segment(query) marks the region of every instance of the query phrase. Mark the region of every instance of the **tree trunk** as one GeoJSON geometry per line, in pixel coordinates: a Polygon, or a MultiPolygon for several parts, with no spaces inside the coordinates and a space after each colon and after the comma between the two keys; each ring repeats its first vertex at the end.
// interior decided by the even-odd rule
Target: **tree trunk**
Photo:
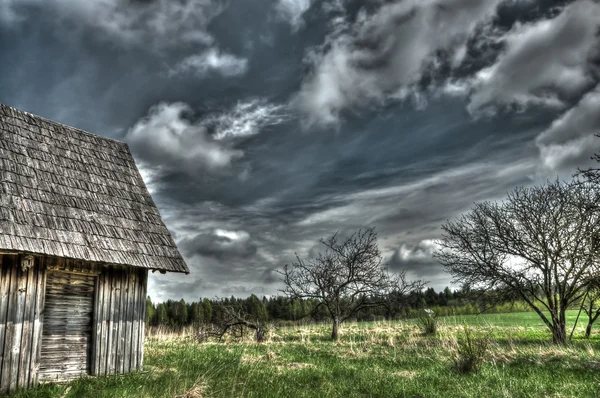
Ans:
{"type": "Polygon", "coordinates": [[[260,343],[264,342],[264,336],[265,332],[263,328],[260,326],[259,325],[256,329],[256,340],[259,344],[260,343]]]}
{"type": "Polygon", "coordinates": [[[586,328],[585,338],[589,338],[591,335],[592,327],[593,325],[600,315],[600,309],[596,310],[595,314],[591,314],[593,309],[590,304],[590,308],[589,312],[585,312],[588,313],[588,324],[586,328]]]}
{"type": "Polygon", "coordinates": [[[333,327],[331,336],[332,340],[338,340],[339,338],[339,331],[340,321],[338,317],[334,317],[333,320],[333,327]]]}
{"type": "Polygon", "coordinates": [[[586,328],[585,334],[585,338],[590,338],[592,329],[592,322],[588,322],[588,324],[586,328]]]}
{"type": "Polygon", "coordinates": [[[566,342],[566,327],[565,322],[555,320],[554,324],[552,328],[553,342],[556,344],[565,344],[566,342]]]}

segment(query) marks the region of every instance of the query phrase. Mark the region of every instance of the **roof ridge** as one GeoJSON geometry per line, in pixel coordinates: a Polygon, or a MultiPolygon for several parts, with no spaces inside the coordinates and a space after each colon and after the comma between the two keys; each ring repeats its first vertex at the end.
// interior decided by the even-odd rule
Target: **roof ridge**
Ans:
{"type": "Polygon", "coordinates": [[[8,108],[17,113],[24,114],[31,117],[42,120],[50,124],[56,125],[70,130],[74,130],[82,134],[117,143],[123,145],[128,148],[128,144],[126,142],[115,139],[97,134],[91,133],[85,130],[55,121],[42,116],[25,111],[19,109],[6,104],[0,102],[0,108],[8,108]]]}

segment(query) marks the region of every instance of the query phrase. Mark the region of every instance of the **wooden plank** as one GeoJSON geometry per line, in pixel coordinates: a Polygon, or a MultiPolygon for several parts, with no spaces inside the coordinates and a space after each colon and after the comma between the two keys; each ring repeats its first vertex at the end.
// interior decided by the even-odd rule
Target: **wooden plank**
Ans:
{"type": "MultiPolygon", "coordinates": [[[[0,255],[0,382],[2,379],[2,369],[4,361],[4,340],[6,329],[7,317],[7,313],[9,298],[10,274],[10,262],[4,255],[0,255]]],[[[4,385],[0,383],[0,388],[0,392],[5,390],[4,385]]]]}
{"type": "Polygon", "coordinates": [[[35,351],[32,348],[32,355],[35,355],[31,362],[32,369],[30,373],[30,386],[36,386],[39,381],[39,370],[41,354],[44,318],[45,299],[46,281],[47,275],[46,266],[47,258],[45,257],[40,261],[39,274],[41,279],[38,285],[38,290],[36,306],[36,316],[34,328],[34,340],[36,347],[35,351]]]}
{"type": "Polygon", "coordinates": [[[138,368],[140,371],[143,370],[144,351],[145,337],[145,324],[146,304],[147,284],[148,274],[148,270],[144,269],[141,269],[138,271],[141,275],[142,280],[141,287],[140,301],[141,309],[141,319],[139,347],[139,361],[138,368]]]}
{"type": "Polygon", "coordinates": [[[125,342],[127,334],[126,331],[126,322],[127,300],[128,295],[127,286],[127,282],[128,270],[124,270],[120,275],[121,289],[120,302],[120,306],[119,310],[120,314],[119,318],[118,335],[118,345],[116,359],[115,373],[119,374],[123,374],[125,346],[125,342]]]}
{"type": "Polygon", "coordinates": [[[114,356],[113,346],[114,344],[114,336],[113,332],[114,328],[115,312],[115,291],[116,287],[115,284],[114,271],[109,271],[107,274],[108,282],[110,287],[109,291],[110,297],[109,306],[109,321],[107,331],[107,338],[106,343],[107,347],[106,364],[106,374],[109,375],[111,374],[111,367],[114,356]]]}
{"type": "Polygon", "coordinates": [[[116,330],[118,323],[118,305],[119,299],[117,287],[117,280],[115,276],[116,270],[111,270],[108,275],[110,282],[111,290],[110,292],[111,296],[110,309],[110,327],[108,331],[107,350],[107,374],[110,375],[114,373],[115,349],[116,351],[115,344],[116,330]]]}
{"type": "Polygon", "coordinates": [[[35,366],[32,362],[37,359],[36,356],[39,336],[36,332],[36,326],[39,330],[39,317],[38,302],[40,299],[39,293],[41,289],[40,284],[42,277],[42,272],[40,265],[41,258],[37,257],[35,259],[36,265],[35,263],[34,291],[32,291],[30,297],[31,305],[30,322],[31,328],[29,340],[30,340],[30,347],[27,354],[28,358],[27,364],[28,368],[27,372],[28,374],[25,384],[26,387],[31,387],[31,383],[33,378],[33,374],[36,370],[35,366]]]}
{"type": "Polygon", "coordinates": [[[132,321],[131,344],[131,370],[138,370],[138,339],[140,324],[139,319],[138,296],[140,279],[139,276],[139,272],[132,272],[133,279],[133,308],[132,321]]]}
{"type": "Polygon", "coordinates": [[[118,347],[118,331],[120,315],[120,306],[121,288],[120,284],[121,280],[120,276],[121,274],[121,270],[116,270],[111,273],[111,278],[113,282],[113,299],[111,311],[112,311],[111,334],[111,338],[109,344],[109,361],[108,365],[109,369],[108,374],[115,374],[116,368],[116,358],[118,347]]]}
{"type": "MultiPolygon", "coordinates": [[[[0,254],[0,391],[8,391],[8,386],[4,384],[2,375],[5,361],[4,358],[5,335],[6,335],[8,316],[8,309],[10,294],[11,270],[12,262],[9,257],[0,254]]],[[[8,365],[8,360],[6,362],[8,365]]]]}
{"type": "Polygon", "coordinates": [[[131,351],[132,341],[133,307],[135,294],[134,285],[134,270],[130,269],[127,273],[127,309],[125,319],[125,340],[123,368],[123,373],[129,373],[131,370],[131,351]]]}
{"type": "Polygon", "coordinates": [[[29,382],[29,377],[31,354],[32,338],[35,304],[37,277],[38,271],[35,265],[27,271],[27,279],[25,303],[22,332],[19,361],[18,376],[18,380],[17,385],[20,387],[27,387],[29,382]]]}
{"type": "Polygon", "coordinates": [[[83,336],[79,337],[73,337],[72,339],[66,338],[59,340],[51,341],[45,337],[44,342],[49,344],[44,350],[44,355],[47,357],[51,357],[52,355],[57,353],[62,355],[63,351],[84,352],[87,347],[89,343],[89,338],[83,336]]]}
{"type": "Polygon", "coordinates": [[[17,388],[19,380],[18,376],[20,361],[20,354],[25,306],[27,294],[27,281],[28,273],[22,271],[21,267],[17,265],[16,267],[17,273],[17,289],[16,300],[14,308],[15,312],[13,316],[13,334],[10,346],[10,378],[9,391],[13,391],[17,388]]]}
{"type": "MultiPolygon", "coordinates": [[[[86,362],[88,358],[86,351],[88,345],[87,341],[83,344],[63,344],[53,345],[51,349],[45,349],[43,353],[44,362],[43,367],[47,367],[48,363],[51,363],[51,359],[60,358],[63,362],[67,362],[71,360],[74,360],[86,362]]],[[[85,366],[81,371],[86,371],[85,366]]]]}
{"type": "Polygon", "coordinates": [[[110,301],[111,297],[110,292],[110,279],[106,270],[101,276],[102,282],[103,299],[101,304],[102,306],[102,314],[101,323],[102,325],[101,334],[98,340],[98,343],[100,347],[99,362],[99,375],[107,375],[107,365],[108,343],[108,332],[110,329],[110,301]]]}
{"type": "Polygon", "coordinates": [[[68,382],[80,378],[82,375],[80,371],[74,370],[71,371],[67,370],[61,370],[56,372],[49,372],[45,374],[43,378],[40,379],[40,382],[68,382]]]}
{"type": "Polygon", "coordinates": [[[120,285],[119,292],[120,299],[119,300],[119,308],[117,332],[117,337],[115,365],[115,374],[121,374],[122,372],[123,353],[122,351],[124,340],[123,326],[124,308],[124,299],[126,296],[126,285],[125,280],[126,274],[126,270],[121,270],[118,275],[119,285],[120,285]]]}
{"type": "Polygon", "coordinates": [[[53,344],[60,344],[64,342],[71,342],[76,344],[79,343],[83,343],[87,340],[87,336],[83,335],[79,336],[74,336],[54,335],[46,335],[44,338],[45,341],[49,341],[53,344]]]}
{"type": "Polygon", "coordinates": [[[95,291],[93,309],[94,307],[93,318],[93,323],[94,327],[92,333],[92,340],[91,371],[91,375],[98,375],[99,371],[99,363],[98,359],[99,351],[98,342],[99,344],[98,338],[101,334],[101,305],[98,304],[101,303],[100,276],[95,278],[95,291]]]}
{"type": "Polygon", "coordinates": [[[4,353],[2,373],[2,378],[0,384],[5,392],[10,390],[11,372],[12,360],[11,351],[15,330],[14,332],[15,327],[14,323],[16,316],[18,280],[17,279],[17,268],[11,264],[10,273],[10,277],[8,305],[6,320],[6,327],[4,343],[4,353]]]}
{"type": "Polygon", "coordinates": [[[110,375],[110,367],[111,345],[112,338],[113,320],[113,313],[114,297],[113,290],[114,290],[112,274],[108,270],[105,276],[106,276],[106,292],[108,299],[105,304],[106,304],[106,316],[104,336],[105,353],[104,362],[105,371],[105,375],[110,375]]]}

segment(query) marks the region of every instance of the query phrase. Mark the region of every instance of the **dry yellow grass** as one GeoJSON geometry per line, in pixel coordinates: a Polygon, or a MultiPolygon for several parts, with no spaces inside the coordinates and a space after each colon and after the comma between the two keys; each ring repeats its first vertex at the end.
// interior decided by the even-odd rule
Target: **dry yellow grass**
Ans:
{"type": "Polygon", "coordinates": [[[190,388],[180,395],[177,395],[173,398],[204,398],[207,390],[207,386],[204,384],[196,384],[190,388]]]}

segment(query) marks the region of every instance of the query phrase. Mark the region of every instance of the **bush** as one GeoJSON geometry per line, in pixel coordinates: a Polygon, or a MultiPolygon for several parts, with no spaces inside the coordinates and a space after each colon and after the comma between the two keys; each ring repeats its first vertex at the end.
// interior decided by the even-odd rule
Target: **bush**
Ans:
{"type": "Polygon", "coordinates": [[[457,350],[454,357],[454,362],[456,370],[462,373],[478,372],[485,360],[488,349],[490,345],[490,340],[487,336],[483,337],[479,337],[475,336],[472,330],[465,326],[464,329],[464,335],[457,341],[457,350]]]}
{"type": "Polygon", "coordinates": [[[437,333],[437,317],[432,311],[428,312],[424,311],[420,313],[417,319],[417,322],[422,331],[423,335],[433,335],[437,333]]]}

